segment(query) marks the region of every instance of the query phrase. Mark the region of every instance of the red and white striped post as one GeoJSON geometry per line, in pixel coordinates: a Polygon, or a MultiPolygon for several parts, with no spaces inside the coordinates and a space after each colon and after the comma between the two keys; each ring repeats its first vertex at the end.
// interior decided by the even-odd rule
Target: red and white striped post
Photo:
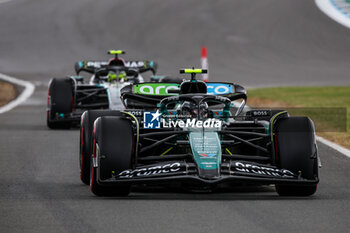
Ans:
{"type": "Polygon", "coordinates": [[[208,82],[209,81],[209,77],[208,62],[207,52],[207,48],[203,46],[201,50],[201,63],[202,69],[204,69],[208,70],[208,73],[202,74],[202,78],[204,82],[208,82]]]}

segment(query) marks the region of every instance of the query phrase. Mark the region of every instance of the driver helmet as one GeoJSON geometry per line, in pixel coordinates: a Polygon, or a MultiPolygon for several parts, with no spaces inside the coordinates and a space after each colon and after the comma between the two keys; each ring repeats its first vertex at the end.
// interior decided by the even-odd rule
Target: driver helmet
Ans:
{"type": "Polygon", "coordinates": [[[207,118],[208,114],[208,104],[205,102],[200,103],[199,108],[198,107],[195,103],[188,101],[184,101],[180,109],[181,109],[180,113],[185,116],[197,117],[202,118],[207,118]],[[198,111],[199,109],[199,113],[198,111]]]}
{"type": "Polygon", "coordinates": [[[109,71],[111,72],[108,73],[108,77],[107,81],[109,82],[113,82],[111,81],[117,80],[121,82],[123,82],[127,80],[127,76],[125,71],[120,71],[118,75],[114,72],[109,71]]]}

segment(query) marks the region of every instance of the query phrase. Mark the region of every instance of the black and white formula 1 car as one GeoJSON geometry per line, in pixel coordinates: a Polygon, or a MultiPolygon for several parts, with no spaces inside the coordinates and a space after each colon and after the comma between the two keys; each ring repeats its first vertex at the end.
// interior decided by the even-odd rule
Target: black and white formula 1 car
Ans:
{"type": "Polygon", "coordinates": [[[153,88],[147,87],[141,93],[140,89],[148,84],[133,84],[130,92],[122,93],[122,100],[126,107],[125,111],[110,111],[93,122],[92,157],[88,155],[86,159],[91,159],[90,175],[90,187],[93,193],[99,196],[118,195],[128,195],[133,185],[144,184],[168,185],[173,183],[195,189],[200,187],[210,190],[222,185],[231,185],[239,183],[268,184],[275,184],[277,193],[282,196],[287,195],[308,196],[315,193],[319,181],[318,174],[318,155],[313,121],[307,117],[292,117],[285,111],[274,112],[270,110],[252,110],[241,114],[247,98],[245,89],[239,85],[224,83],[206,83],[195,80],[195,73],[205,72],[199,69],[185,69],[180,72],[192,74],[192,80],[183,82],[178,88],[162,83],[154,84],[153,88]],[[136,112],[135,106],[145,106],[136,112]]]}
{"type": "Polygon", "coordinates": [[[108,61],[80,61],[75,64],[76,75],[63,78],[52,78],[49,84],[47,106],[47,126],[52,129],[63,128],[68,128],[75,124],[79,124],[81,115],[85,110],[94,109],[107,109],[118,110],[122,109],[122,104],[120,98],[120,91],[123,87],[131,84],[144,82],[141,72],[151,71],[155,75],[157,68],[157,64],[152,61],[125,61],[117,56],[126,52],[119,50],[110,50],[108,53],[116,56],[108,61]],[[88,82],[84,82],[84,77],[79,75],[82,71],[93,74],[88,82]]]}

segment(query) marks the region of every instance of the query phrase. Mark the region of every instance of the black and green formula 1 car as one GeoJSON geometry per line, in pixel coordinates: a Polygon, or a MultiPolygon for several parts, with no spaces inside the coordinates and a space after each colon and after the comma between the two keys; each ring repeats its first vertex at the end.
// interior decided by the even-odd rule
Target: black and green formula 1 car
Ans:
{"type": "Polygon", "coordinates": [[[126,52],[119,50],[111,50],[107,53],[116,56],[108,61],[80,61],[76,62],[75,67],[76,75],[59,78],[52,78],[49,84],[47,102],[47,126],[52,129],[57,129],[68,128],[73,125],[78,125],[80,122],[80,118],[83,112],[90,109],[103,109],[118,110],[123,108],[120,98],[120,90],[129,84],[140,83],[144,82],[143,78],[141,74],[150,70],[155,75],[157,68],[157,64],[153,61],[125,61],[117,56],[126,52]],[[82,71],[92,75],[89,80],[85,80],[84,76],[79,75],[82,71]]]}
{"type": "Polygon", "coordinates": [[[279,195],[309,196],[316,192],[318,181],[318,156],[313,121],[307,117],[291,117],[286,111],[254,110],[241,114],[247,98],[244,87],[230,83],[204,83],[195,79],[195,74],[205,72],[199,69],[185,69],[180,72],[192,74],[192,79],[181,84],[166,84],[158,83],[144,89],[147,93],[139,90],[147,84],[133,84],[131,90],[122,94],[122,100],[126,107],[125,111],[110,111],[99,117],[93,123],[93,135],[90,143],[81,138],[81,153],[84,154],[84,142],[92,147],[92,156],[84,155],[91,161],[89,175],[85,174],[90,180],[90,187],[93,193],[99,196],[120,195],[128,195],[132,186],[141,184],[164,185],[175,184],[190,188],[214,189],[222,185],[250,184],[274,184],[279,195]],[[159,94],[155,93],[158,88],[159,94]]]}

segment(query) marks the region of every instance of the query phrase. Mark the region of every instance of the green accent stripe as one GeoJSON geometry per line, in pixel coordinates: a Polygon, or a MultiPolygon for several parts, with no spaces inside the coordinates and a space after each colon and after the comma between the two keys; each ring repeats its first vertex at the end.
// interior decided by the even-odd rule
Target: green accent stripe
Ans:
{"type": "Polygon", "coordinates": [[[280,112],[274,115],[271,120],[271,128],[270,129],[271,141],[273,141],[273,126],[275,118],[282,114],[287,113],[287,111],[283,111],[281,112],[280,112]]]}
{"type": "Polygon", "coordinates": [[[160,155],[161,156],[165,155],[166,154],[174,148],[172,147],[169,148],[160,155]]]}
{"type": "Polygon", "coordinates": [[[137,133],[137,146],[139,142],[139,124],[138,120],[133,114],[128,112],[123,111],[121,112],[130,116],[134,119],[136,123],[137,133]]]}
{"type": "Polygon", "coordinates": [[[226,151],[231,155],[233,155],[231,151],[227,148],[226,147],[226,151]]]}

